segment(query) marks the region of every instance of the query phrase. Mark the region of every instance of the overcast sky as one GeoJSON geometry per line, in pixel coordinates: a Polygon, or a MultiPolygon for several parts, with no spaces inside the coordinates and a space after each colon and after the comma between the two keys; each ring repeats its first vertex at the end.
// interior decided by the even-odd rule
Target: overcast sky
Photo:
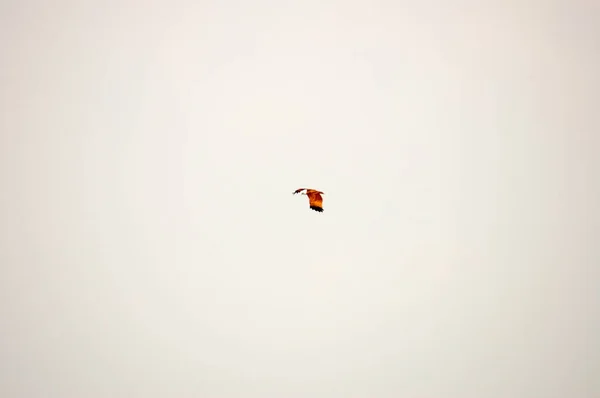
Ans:
{"type": "Polygon", "coordinates": [[[590,398],[600,396],[600,159],[600,112],[600,7],[592,1],[265,1],[4,1],[0,6],[0,185],[0,396],[8,398],[301,397],[322,398],[590,398]],[[304,187],[324,191],[324,213],[310,211],[307,198],[291,192],[304,187]]]}

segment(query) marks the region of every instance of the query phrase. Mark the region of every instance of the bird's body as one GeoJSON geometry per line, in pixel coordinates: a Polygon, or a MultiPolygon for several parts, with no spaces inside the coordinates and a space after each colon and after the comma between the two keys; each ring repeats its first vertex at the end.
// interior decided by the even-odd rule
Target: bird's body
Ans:
{"type": "Polygon", "coordinates": [[[309,199],[309,205],[312,210],[319,212],[323,212],[323,208],[322,205],[323,199],[321,195],[325,193],[317,190],[304,188],[296,189],[293,194],[296,194],[302,192],[302,194],[307,195],[309,199]]]}

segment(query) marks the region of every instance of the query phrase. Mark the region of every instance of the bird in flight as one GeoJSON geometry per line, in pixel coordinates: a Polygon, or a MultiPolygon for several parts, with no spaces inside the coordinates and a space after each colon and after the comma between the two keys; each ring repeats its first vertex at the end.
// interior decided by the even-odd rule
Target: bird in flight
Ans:
{"type": "Polygon", "coordinates": [[[312,189],[300,188],[293,192],[293,194],[297,194],[301,192],[303,195],[307,195],[309,200],[309,205],[312,210],[319,212],[323,212],[322,202],[323,200],[322,196],[323,192],[312,189]]]}

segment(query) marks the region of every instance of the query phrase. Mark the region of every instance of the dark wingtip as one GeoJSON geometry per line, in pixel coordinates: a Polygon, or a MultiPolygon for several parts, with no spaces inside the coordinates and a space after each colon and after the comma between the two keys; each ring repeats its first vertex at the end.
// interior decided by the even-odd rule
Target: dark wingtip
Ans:
{"type": "Polygon", "coordinates": [[[316,211],[319,212],[323,212],[323,208],[316,206],[310,206],[311,209],[316,211]]]}

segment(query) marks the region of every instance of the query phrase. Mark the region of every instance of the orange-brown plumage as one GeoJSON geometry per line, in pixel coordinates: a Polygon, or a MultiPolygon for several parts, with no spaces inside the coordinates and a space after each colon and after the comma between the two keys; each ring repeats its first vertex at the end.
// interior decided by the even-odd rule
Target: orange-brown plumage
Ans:
{"type": "Polygon", "coordinates": [[[313,210],[319,212],[323,212],[323,208],[322,205],[323,199],[321,195],[325,193],[312,189],[300,188],[293,192],[296,194],[306,190],[306,192],[301,193],[308,196],[309,202],[309,207],[313,210]]]}

